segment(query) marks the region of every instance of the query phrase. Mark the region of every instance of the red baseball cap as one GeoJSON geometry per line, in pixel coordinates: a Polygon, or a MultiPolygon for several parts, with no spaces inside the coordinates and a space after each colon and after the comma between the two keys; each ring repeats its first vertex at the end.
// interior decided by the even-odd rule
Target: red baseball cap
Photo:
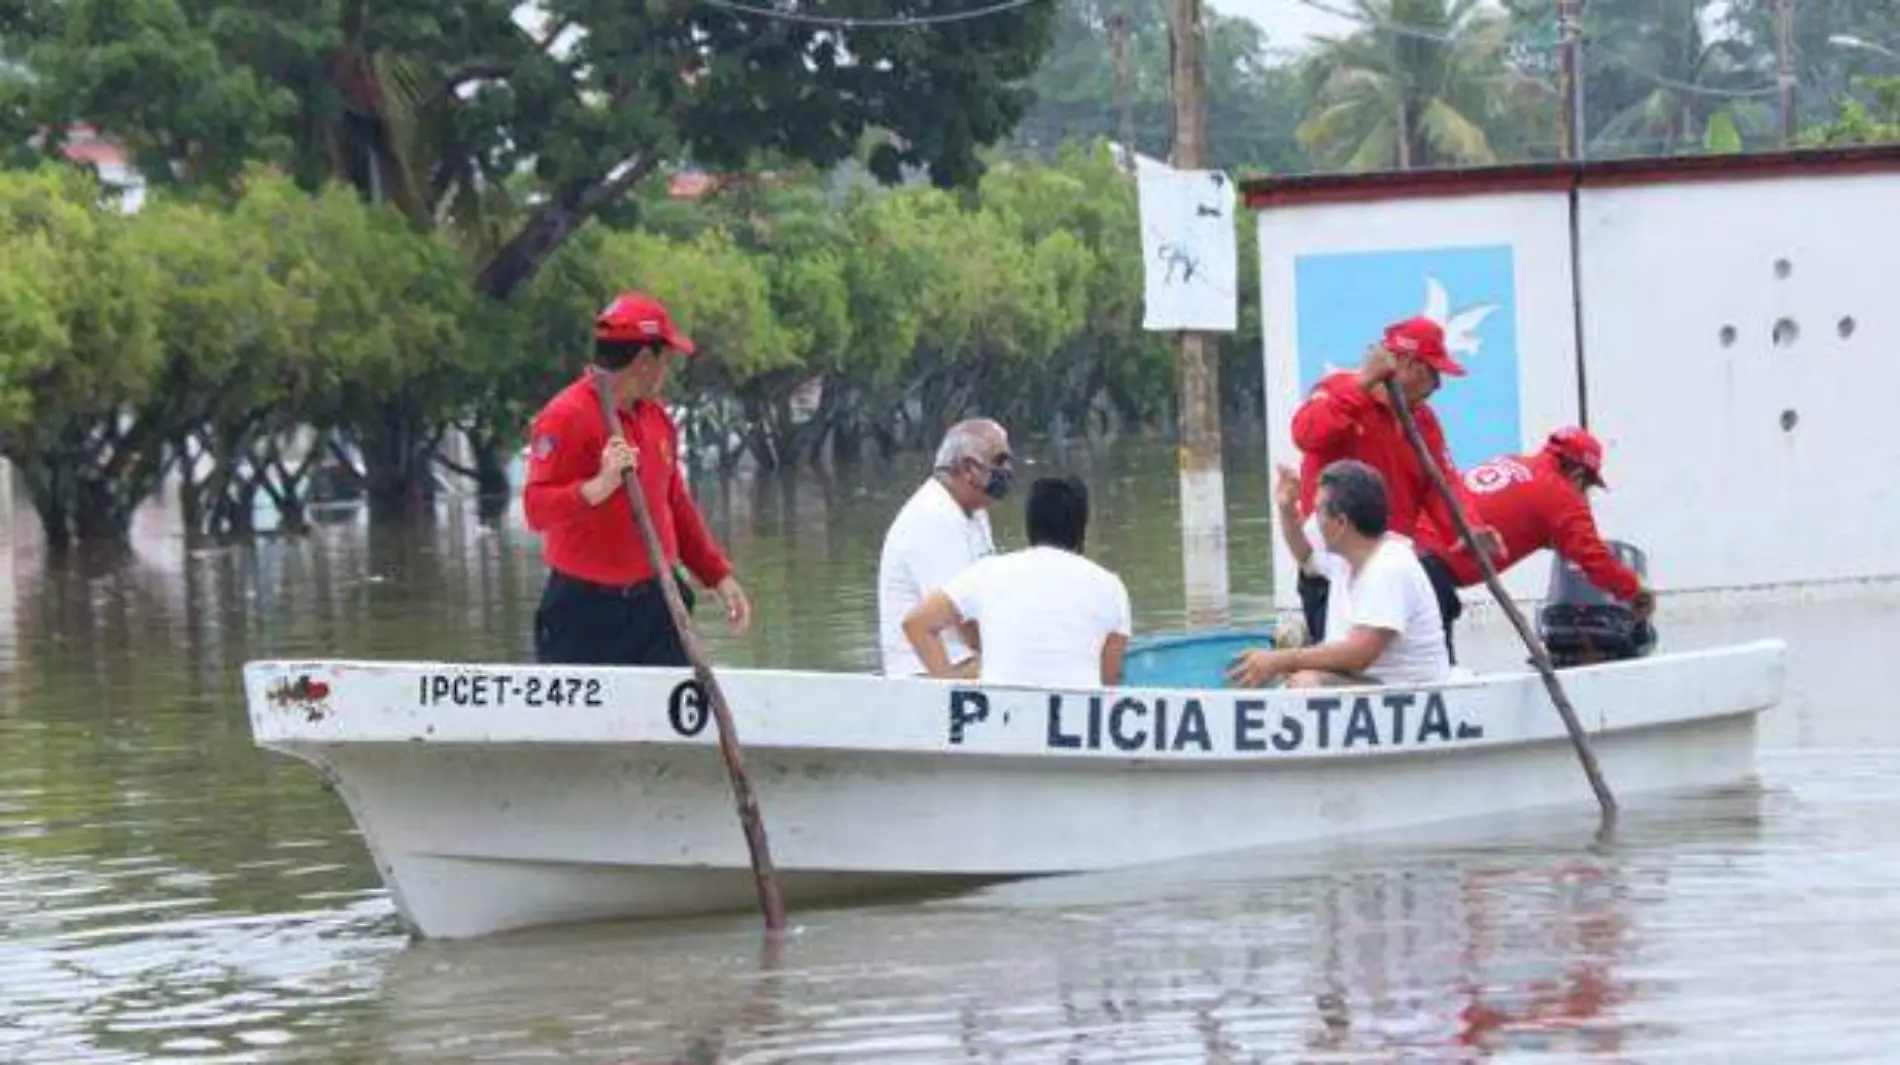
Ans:
{"type": "Polygon", "coordinates": [[[1573,463],[1584,469],[1593,483],[1600,488],[1608,487],[1601,474],[1604,450],[1599,440],[1586,430],[1580,427],[1570,426],[1552,432],[1545,443],[1545,450],[1557,457],[1573,463]]]}
{"type": "Polygon", "coordinates": [[[1384,330],[1383,347],[1396,356],[1415,358],[1445,375],[1462,376],[1466,373],[1463,367],[1449,357],[1445,344],[1443,328],[1429,317],[1417,316],[1390,325],[1384,330]]]}
{"type": "Polygon", "coordinates": [[[595,334],[596,340],[632,342],[659,342],[689,356],[696,354],[692,341],[677,330],[666,307],[658,300],[642,292],[622,292],[596,317],[595,334]]]}

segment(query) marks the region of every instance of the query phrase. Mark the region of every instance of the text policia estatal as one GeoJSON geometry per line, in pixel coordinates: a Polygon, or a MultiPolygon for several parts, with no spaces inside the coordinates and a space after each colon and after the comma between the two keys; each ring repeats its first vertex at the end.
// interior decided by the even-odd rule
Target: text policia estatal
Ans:
{"type": "MultiPolygon", "coordinates": [[[[1048,695],[1046,702],[1044,748],[1051,750],[1109,750],[1128,753],[1159,752],[1287,753],[1449,743],[1483,739],[1483,726],[1454,718],[1441,692],[1395,692],[1356,696],[1314,695],[1293,703],[1281,701],[1278,722],[1269,720],[1267,699],[1238,697],[1230,702],[1190,697],[1177,701],[1164,697],[1048,695]]],[[[990,693],[960,688],[950,694],[948,708],[949,743],[960,746],[974,725],[993,719],[990,693]]]]}

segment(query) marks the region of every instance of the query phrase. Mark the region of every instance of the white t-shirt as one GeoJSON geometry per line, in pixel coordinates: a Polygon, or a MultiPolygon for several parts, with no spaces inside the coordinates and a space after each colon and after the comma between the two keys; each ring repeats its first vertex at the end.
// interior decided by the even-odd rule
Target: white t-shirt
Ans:
{"type": "Polygon", "coordinates": [[[1038,546],[981,560],[950,579],[942,588],[965,619],[978,621],[982,633],[981,678],[984,682],[1084,689],[1101,688],[1101,650],[1109,634],[1132,634],[1130,599],[1120,577],[1082,555],[1054,547],[1038,546]]]}
{"type": "Polygon", "coordinates": [[[1350,567],[1346,559],[1329,551],[1319,532],[1317,511],[1305,521],[1304,532],[1312,551],[1305,568],[1329,581],[1324,627],[1324,640],[1337,640],[1343,638],[1350,625],[1351,592],[1349,587],[1350,567]]]}
{"type": "Polygon", "coordinates": [[[1395,631],[1398,635],[1365,671],[1385,684],[1437,682],[1448,678],[1451,668],[1442,619],[1434,590],[1409,538],[1388,533],[1355,577],[1344,557],[1316,545],[1312,559],[1330,581],[1326,642],[1343,641],[1351,626],[1362,625],[1395,631]],[[1343,589],[1347,594],[1342,617],[1334,614],[1343,589]]]}
{"type": "MultiPolygon", "coordinates": [[[[987,511],[966,514],[941,482],[932,477],[917,489],[896,516],[886,534],[881,553],[878,580],[878,605],[882,672],[889,676],[921,675],[923,668],[902,631],[903,618],[930,592],[975,561],[995,553],[987,511]]],[[[970,652],[956,632],[945,633],[945,646],[953,663],[969,656],[970,652]]]]}

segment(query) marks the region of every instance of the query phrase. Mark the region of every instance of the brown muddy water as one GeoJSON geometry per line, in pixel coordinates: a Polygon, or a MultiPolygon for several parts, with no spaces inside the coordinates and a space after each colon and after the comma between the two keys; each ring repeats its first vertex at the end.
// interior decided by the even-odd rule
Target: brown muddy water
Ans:
{"type": "MultiPolygon", "coordinates": [[[[27,514],[15,514],[0,601],[0,1062],[1113,1062],[1392,1061],[1843,1062],[1899,1059],[1900,901],[1899,591],[1883,585],[1734,599],[1660,615],[1665,646],[1688,647],[1777,634],[1791,643],[1790,700],[1763,723],[1760,781],[1718,793],[1632,804],[1614,842],[1592,845],[1593,805],[1579,773],[1576,809],[1403,838],[1004,885],[949,898],[793,914],[795,934],[768,952],[753,917],[533,932],[470,943],[414,943],[402,931],[341,805],[302,764],[251,747],[236,674],[243,660],[275,655],[495,659],[522,658],[541,566],[516,513],[490,528],[453,503],[429,526],[376,530],[347,512],[305,540],[188,554],[163,507],[140,522],[138,560],[93,570],[43,560],[27,514]]],[[[873,664],[875,558],[883,525],[920,474],[903,466],[707,489],[707,509],[758,602],[756,633],[735,641],[709,625],[719,662],[858,670],[873,664]]],[[[1171,454],[1165,444],[1133,443],[1043,459],[1085,473],[1098,493],[1094,553],[1126,577],[1145,632],[1183,623],[1171,454]]],[[[1265,617],[1268,564],[1264,463],[1230,464],[1232,610],[1238,621],[1265,617]]],[[[1471,635],[1473,665],[1514,656],[1505,632],[1471,635]]],[[[1002,547],[1021,543],[1019,502],[998,516],[1002,547]]]]}

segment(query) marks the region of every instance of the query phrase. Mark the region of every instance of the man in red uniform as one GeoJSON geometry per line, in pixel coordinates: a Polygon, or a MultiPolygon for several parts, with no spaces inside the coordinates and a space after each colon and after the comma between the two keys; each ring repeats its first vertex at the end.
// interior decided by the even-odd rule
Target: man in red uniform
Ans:
{"type": "MultiPolygon", "coordinates": [[[[1591,487],[1606,488],[1601,472],[1604,451],[1598,439],[1580,427],[1566,427],[1551,433],[1541,450],[1527,455],[1499,457],[1473,467],[1462,480],[1475,500],[1475,512],[1484,523],[1498,530],[1504,542],[1504,553],[1493,561],[1499,573],[1535,551],[1548,548],[1577,566],[1598,589],[1629,604],[1640,621],[1652,615],[1655,599],[1636,572],[1621,562],[1600,538],[1586,493],[1591,487]]],[[[1428,571],[1441,566],[1458,587],[1468,587],[1483,580],[1475,559],[1459,545],[1449,545],[1425,560],[1428,571]]]]}
{"type": "MultiPolygon", "coordinates": [[[[1421,315],[1387,326],[1381,342],[1371,347],[1360,370],[1336,372],[1320,380],[1292,418],[1292,441],[1303,452],[1299,509],[1303,518],[1311,516],[1318,473],[1336,460],[1355,459],[1373,466],[1382,476],[1388,492],[1388,529],[1411,539],[1422,554],[1439,551],[1458,534],[1450,512],[1412,448],[1387,393],[1385,382],[1392,379],[1405,395],[1422,438],[1461,500],[1474,532],[1494,555],[1498,550],[1496,535],[1477,517],[1446,446],[1440,422],[1427,401],[1440,385],[1442,375],[1462,376],[1466,371],[1447,354],[1442,327],[1421,315]]],[[[1297,583],[1309,635],[1313,643],[1323,642],[1329,581],[1303,572],[1297,583]]],[[[1455,589],[1435,573],[1433,577],[1450,648],[1451,623],[1462,611],[1455,589]]]]}
{"type": "Polygon", "coordinates": [[[733,631],[743,632],[749,620],[750,604],[691,497],[677,461],[679,434],[659,396],[675,351],[693,356],[694,344],[677,330],[665,306],[643,293],[621,293],[596,319],[594,364],[611,372],[622,439],[609,437],[590,368],[546,404],[533,420],[523,502],[528,527],[543,536],[543,553],[549,572],[535,620],[535,654],[542,663],[685,666],[689,663],[623,489],[622,471],[634,470],[669,568],[679,562],[721,598],[733,631]]]}

